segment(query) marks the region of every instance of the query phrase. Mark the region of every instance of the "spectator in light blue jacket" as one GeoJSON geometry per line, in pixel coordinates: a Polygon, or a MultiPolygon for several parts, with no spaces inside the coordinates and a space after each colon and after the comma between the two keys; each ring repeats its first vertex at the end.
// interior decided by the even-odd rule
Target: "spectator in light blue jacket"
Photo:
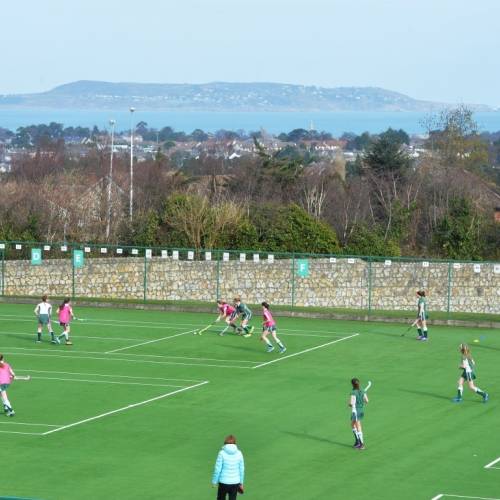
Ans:
{"type": "Polygon", "coordinates": [[[235,500],[238,492],[243,492],[244,472],[244,460],[241,452],[236,445],[236,438],[232,435],[228,435],[224,441],[224,445],[218,454],[215,465],[212,481],[213,488],[218,486],[217,500],[226,500],[228,494],[229,500],[235,500]]]}

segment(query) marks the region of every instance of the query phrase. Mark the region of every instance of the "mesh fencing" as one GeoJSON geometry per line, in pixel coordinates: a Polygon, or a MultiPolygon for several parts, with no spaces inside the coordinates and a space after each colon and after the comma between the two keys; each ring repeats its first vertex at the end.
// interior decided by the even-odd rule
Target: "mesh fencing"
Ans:
{"type": "Polygon", "coordinates": [[[213,302],[218,298],[229,300],[239,294],[247,303],[259,303],[264,300],[276,305],[292,307],[310,307],[363,311],[373,315],[394,311],[414,311],[416,306],[415,290],[427,290],[430,310],[442,313],[500,314],[500,262],[463,262],[419,259],[278,253],[248,251],[204,250],[96,245],[1,242],[0,247],[0,292],[2,296],[38,297],[44,294],[60,297],[145,301],[213,302]]]}

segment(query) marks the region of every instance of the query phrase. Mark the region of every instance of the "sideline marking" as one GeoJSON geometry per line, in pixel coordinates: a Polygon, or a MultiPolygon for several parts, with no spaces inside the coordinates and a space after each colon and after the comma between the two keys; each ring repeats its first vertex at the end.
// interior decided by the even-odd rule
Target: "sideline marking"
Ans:
{"type": "Polygon", "coordinates": [[[19,369],[20,372],[43,373],[55,374],[72,375],[96,376],[101,377],[119,378],[134,379],[171,381],[186,382],[198,382],[201,380],[172,378],[154,377],[128,376],[121,375],[105,374],[86,373],[76,372],[68,372],[40,370],[24,369],[19,369]]]}
{"type": "Polygon", "coordinates": [[[339,339],[317,346],[285,356],[254,366],[252,369],[256,369],[274,363],[296,356],[315,350],[326,347],[333,344],[359,336],[359,333],[355,333],[355,334],[339,339]]]}
{"type": "Polygon", "coordinates": [[[500,457],[498,457],[498,458],[488,464],[483,467],[486,469],[500,469],[500,467],[494,467],[492,466],[499,462],[500,462],[500,457]]]}
{"type": "Polygon", "coordinates": [[[152,398],[132,404],[104,413],[82,420],[53,429],[40,434],[44,436],[83,424],[103,418],[107,416],[111,415],[137,407],[145,405],[155,401],[169,397],[179,393],[199,387],[205,385],[209,383],[208,381],[204,381],[197,384],[186,387],[152,398]]]}
{"type": "Polygon", "coordinates": [[[109,354],[141,346],[166,340],[185,335],[192,333],[197,330],[189,330],[191,331],[182,332],[174,335],[163,337],[164,338],[155,339],[124,347],[104,352],[106,353],[104,354],[109,354]]]}
{"type": "MultiPolygon", "coordinates": [[[[70,360],[76,359],[89,360],[114,361],[118,361],[136,363],[145,363],[165,365],[177,365],[194,367],[198,366],[205,367],[224,368],[247,369],[251,369],[254,367],[244,366],[215,364],[197,363],[187,363],[171,361],[158,361],[147,359],[135,359],[125,358],[105,357],[87,356],[65,355],[56,355],[35,353],[13,352],[4,351],[3,353],[13,356],[31,356],[59,358],[70,360]]],[[[95,353],[98,354],[107,354],[105,353],[95,353]]],[[[138,357],[142,355],[134,355],[138,357]]]]}
{"type": "Polygon", "coordinates": [[[0,421],[0,424],[15,425],[22,425],[33,426],[52,427],[60,427],[61,424],[47,424],[35,423],[15,422],[11,421],[3,422],[0,421]]]}
{"type": "Polygon", "coordinates": [[[99,380],[85,379],[67,378],[53,377],[39,376],[31,377],[31,380],[54,380],[61,381],[78,382],[93,383],[110,384],[131,386],[132,385],[141,386],[164,387],[185,387],[181,385],[163,384],[154,384],[135,382],[114,381],[108,380],[99,380]]]}
{"type": "Polygon", "coordinates": [[[439,500],[439,499],[448,497],[453,498],[476,499],[479,500],[500,500],[500,499],[496,498],[471,496],[466,496],[450,494],[438,494],[438,495],[432,498],[431,500],[439,500]]]}

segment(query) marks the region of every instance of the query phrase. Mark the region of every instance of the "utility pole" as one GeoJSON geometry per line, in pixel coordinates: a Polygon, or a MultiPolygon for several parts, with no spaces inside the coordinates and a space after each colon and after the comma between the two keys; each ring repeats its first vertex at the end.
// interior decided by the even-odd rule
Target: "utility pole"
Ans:
{"type": "Polygon", "coordinates": [[[130,123],[130,144],[131,142],[130,151],[130,200],[129,211],[130,223],[133,219],[133,145],[134,133],[133,118],[133,114],[135,111],[135,107],[130,107],[129,111],[130,111],[131,122],[130,123]]]}
{"type": "Polygon", "coordinates": [[[111,129],[111,146],[110,161],[110,165],[108,183],[108,211],[106,231],[106,239],[109,240],[110,233],[111,215],[112,210],[111,207],[111,197],[113,173],[113,166],[114,144],[114,132],[116,121],[112,119],[109,122],[111,129]]]}

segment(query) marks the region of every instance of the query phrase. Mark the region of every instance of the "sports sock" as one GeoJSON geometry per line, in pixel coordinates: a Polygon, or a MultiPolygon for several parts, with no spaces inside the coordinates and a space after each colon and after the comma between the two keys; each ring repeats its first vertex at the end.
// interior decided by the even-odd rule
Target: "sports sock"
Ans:
{"type": "Polygon", "coordinates": [[[462,398],[463,394],[463,387],[458,387],[457,396],[458,398],[462,398]]]}
{"type": "Polygon", "coordinates": [[[355,444],[358,444],[360,442],[359,439],[357,431],[354,429],[352,429],[353,435],[354,433],[355,440],[355,444]]]}
{"type": "Polygon", "coordinates": [[[12,410],[10,401],[9,400],[6,396],[4,399],[3,397],[3,401],[4,407],[5,407],[9,410],[12,410]]]}
{"type": "Polygon", "coordinates": [[[420,328],[417,329],[418,336],[422,336],[422,329],[420,328]]]}
{"type": "Polygon", "coordinates": [[[248,334],[249,332],[249,326],[247,325],[241,328],[248,334]]]}
{"type": "Polygon", "coordinates": [[[53,341],[55,339],[55,335],[53,331],[50,332],[51,338],[53,341]]]}
{"type": "Polygon", "coordinates": [[[277,343],[279,347],[283,349],[284,348],[284,344],[278,339],[277,338],[277,343]]]}
{"type": "Polygon", "coordinates": [[[362,431],[358,431],[359,440],[362,445],[364,441],[363,438],[363,433],[362,431]]]}
{"type": "Polygon", "coordinates": [[[480,389],[481,388],[476,387],[475,392],[481,396],[482,396],[486,393],[480,389]]]}
{"type": "Polygon", "coordinates": [[[272,347],[272,343],[268,340],[270,339],[265,338],[264,340],[268,347],[272,347]]]}
{"type": "Polygon", "coordinates": [[[428,330],[425,328],[423,331],[423,335],[426,339],[428,336],[428,330]]]}
{"type": "Polygon", "coordinates": [[[40,341],[41,339],[41,332],[37,332],[37,340],[40,341]]]}

